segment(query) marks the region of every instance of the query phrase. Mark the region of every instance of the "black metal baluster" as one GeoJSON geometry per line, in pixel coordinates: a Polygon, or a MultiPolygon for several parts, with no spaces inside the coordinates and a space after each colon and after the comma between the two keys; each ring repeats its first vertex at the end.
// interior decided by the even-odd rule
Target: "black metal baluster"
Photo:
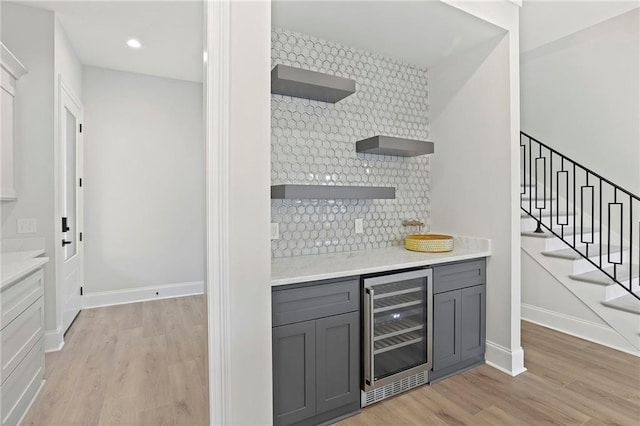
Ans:
{"type": "Polygon", "coordinates": [[[573,246],[575,249],[576,245],[576,230],[577,232],[576,223],[576,215],[575,211],[576,207],[576,165],[577,164],[573,163],[573,204],[574,208],[573,217],[573,230],[574,228],[573,237],[573,246]]]}
{"type": "Polygon", "coordinates": [[[599,248],[599,267],[602,268],[602,214],[602,200],[603,196],[602,189],[603,191],[602,182],[602,178],[600,178],[599,181],[600,185],[599,186],[599,248]]]}
{"type": "MultiPolygon", "coordinates": [[[[552,195],[553,181],[553,153],[554,152],[550,151],[549,162],[550,166],[549,179],[550,184],[549,187],[549,217],[550,229],[553,233],[553,213],[552,209],[553,205],[552,195]]],[[[545,188],[545,197],[546,195],[546,186],[545,188]]]]}
{"type": "Polygon", "coordinates": [[[632,284],[633,280],[632,275],[633,243],[633,200],[630,194],[629,196],[629,232],[630,236],[629,241],[629,290],[632,291],[632,284]]]}
{"type": "Polygon", "coordinates": [[[527,194],[527,147],[522,144],[522,136],[520,136],[520,150],[522,154],[522,187],[520,190],[520,207],[522,207],[522,196],[527,194]]]}
{"type": "Polygon", "coordinates": [[[529,138],[529,165],[530,183],[531,185],[529,189],[529,213],[533,218],[532,211],[533,211],[532,206],[532,198],[533,200],[532,194],[533,196],[532,191],[534,187],[535,184],[531,181],[531,174],[533,173],[532,168],[532,153],[531,144],[532,140],[530,136],[529,138]]]}
{"type": "MultiPolygon", "coordinates": [[[[590,263],[600,269],[600,271],[620,285],[640,301],[640,294],[633,293],[633,253],[637,251],[633,249],[634,230],[633,223],[634,202],[640,203],[640,198],[603,177],[572,160],[525,133],[520,134],[528,139],[529,153],[529,170],[526,174],[526,143],[524,142],[523,164],[525,188],[521,193],[526,193],[527,175],[529,176],[528,186],[531,190],[529,200],[529,215],[537,221],[536,231],[542,231],[542,226],[554,235],[560,238],[590,263]],[[556,192],[558,198],[561,192],[562,173],[566,188],[565,204],[566,208],[564,219],[560,220],[560,207],[559,198],[556,204],[556,224],[553,223],[553,200],[549,208],[549,226],[542,221],[542,211],[546,209],[547,188],[551,197],[553,189],[553,154],[559,155],[561,159],[561,170],[556,172],[556,192]],[[617,192],[626,193],[629,197],[629,259],[629,285],[623,285],[618,278],[618,266],[624,266],[623,246],[624,242],[624,203],[618,201],[617,192]],[[565,170],[565,159],[573,169],[573,204],[574,208],[573,217],[573,246],[564,237],[564,227],[569,225],[569,170],[565,170]],[[581,218],[580,241],[586,244],[586,250],[581,251],[576,248],[577,242],[577,220],[575,210],[577,206],[578,168],[585,172],[585,183],[580,185],[581,192],[580,197],[581,218]],[[613,259],[611,250],[612,236],[612,213],[619,210],[620,242],[619,258],[613,259]],[[605,202],[604,183],[610,185],[614,192],[613,202],[608,202],[607,235],[603,236],[603,203],[605,202]],[[589,247],[595,243],[595,211],[597,207],[599,211],[598,223],[599,241],[598,266],[595,259],[589,259],[589,247]],[[584,234],[584,221],[585,199],[590,195],[591,209],[591,237],[587,240],[584,234]],[[613,264],[613,271],[608,271],[604,268],[603,255],[603,243],[606,238],[607,244],[607,260],[609,264],[613,264]],[[542,156],[543,148],[549,151],[549,177],[550,187],[546,186],[546,157],[542,156]],[[534,160],[532,142],[538,143],[538,155],[534,172],[533,164],[534,160]],[[542,173],[543,199],[539,198],[539,173],[542,173]],[[599,181],[597,199],[596,201],[595,185],[590,183],[592,175],[599,181]],[[561,226],[560,236],[552,229],[557,225],[561,226]],[[534,215],[533,211],[534,205],[538,210],[538,215],[534,215]],[[532,176],[536,176],[534,182],[532,176]]],[[[637,250],[638,264],[638,274],[640,274],[640,250],[637,250]]],[[[638,222],[638,234],[637,238],[640,246],[640,222],[638,222]]],[[[522,202],[521,208],[526,211],[522,202]]]]}

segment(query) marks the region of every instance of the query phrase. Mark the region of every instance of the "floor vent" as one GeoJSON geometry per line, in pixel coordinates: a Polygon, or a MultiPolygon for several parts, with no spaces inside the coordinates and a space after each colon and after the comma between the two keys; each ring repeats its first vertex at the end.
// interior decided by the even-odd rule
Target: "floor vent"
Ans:
{"type": "Polygon", "coordinates": [[[428,371],[423,371],[416,374],[378,388],[367,391],[362,391],[361,398],[361,406],[364,407],[416,387],[428,383],[428,371]]]}

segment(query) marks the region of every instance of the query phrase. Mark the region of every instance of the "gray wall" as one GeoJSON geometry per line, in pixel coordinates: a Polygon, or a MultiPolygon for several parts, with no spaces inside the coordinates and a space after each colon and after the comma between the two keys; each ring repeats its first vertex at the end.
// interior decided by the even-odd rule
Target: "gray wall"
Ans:
{"type": "Polygon", "coordinates": [[[54,83],[54,16],[52,12],[36,8],[3,2],[2,6],[2,41],[24,65],[29,72],[18,81],[18,95],[16,101],[16,125],[15,164],[17,201],[5,201],[1,202],[2,218],[2,238],[28,238],[35,237],[44,238],[46,254],[52,259],[44,266],[45,282],[45,322],[46,330],[54,330],[56,326],[56,282],[54,261],[56,234],[54,226],[54,83]],[[17,234],[17,221],[21,218],[36,218],[38,231],[34,234],[17,234]]]}
{"type": "Polygon", "coordinates": [[[90,293],[140,288],[145,286],[203,282],[204,268],[204,138],[202,132],[202,84],[85,66],[84,70],[85,134],[85,233],[86,237],[85,258],[86,292],[90,293]]]}
{"type": "Polygon", "coordinates": [[[636,9],[535,49],[526,52],[521,55],[521,96],[522,130],[578,162],[636,194],[640,192],[640,111],[640,9],[636,9]]]}
{"type": "Polygon", "coordinates": [[[487,260],[487,360],[514,374],[522,372],[523,353],[520,347],[520,297],[519,212],[516,190],[518,175],[514,172],[517,128],[511,121],[519,116],[517,99],[512,98],[511,82],[517,83],[517,66],[513,71],[510,67],[517,58],[517,41],[509,34],[489,41],[430,68],[432,87],[431,101],[432,131],[439,148],[432,162],[433,174],[439,178],[432,184],[432,199],[434,203],[432,222],[435,231],[491,239],[491,255],[487,260]]]}
{"type": "Polygon", "coordinates": [[[282,257],[383,247],[401,244],[406,231],[400,224],[403,219],[419,219],[428,225],[430,221],[430,185],[429,158],[425,156],[410,158],[356,154],[355,141],[379,134],[425,140],[429,138],[428,77],[427,70],[374,54],[310,36],[281,29],[272,29],[271,65],[284,64],[356,79],[356,93],[335,104],[276,95],[271,97],[271,138],[272,184],[308,184],[390,186],[396,187],[396,200],[272,200],[271,219],[280,225],[280,239],[271,241],[272,257],[282,257]],[[364,234],[354,234],[354,222],[356,218],[364,219],[364,234]]]}

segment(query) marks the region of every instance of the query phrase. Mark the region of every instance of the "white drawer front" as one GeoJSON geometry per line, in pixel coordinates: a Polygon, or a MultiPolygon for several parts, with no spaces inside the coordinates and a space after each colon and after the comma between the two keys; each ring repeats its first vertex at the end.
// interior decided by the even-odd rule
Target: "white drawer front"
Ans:
{"type": "Polygon", "coordinates": [[[43,309],[43,298],[40,297],[20,315],[0,332],[0,345],[1,360],[0,383],[3,383],[15,369],[29,351],[43,335],[44,314],[43,309]]]}
{"type": "Polygon", "coordinates": [[[43,339],[40,339],[14,371],[0,387],[0,398],[2,418],[2,425],[16,425],[23,417],[32,400],[34,399],[41,385],[43,378],[44,354],[43,339]]]}
{"type": "Polygon", "coordinates": [[[1,310],[1,329],[6,326],[43,294],[43,270],[39,269],[27,277],[3,290],[0,298],[1,310]]]}

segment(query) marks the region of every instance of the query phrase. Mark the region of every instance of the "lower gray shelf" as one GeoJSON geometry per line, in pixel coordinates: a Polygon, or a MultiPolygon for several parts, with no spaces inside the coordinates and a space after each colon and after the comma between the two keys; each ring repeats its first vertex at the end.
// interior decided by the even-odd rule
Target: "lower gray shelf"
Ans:
{"type": "Polygon", "coordinates": [[[305,185],[286,184],[284,185],[271,185],[271,198],[274,199],[395,199],[395,187],[374,187],[352,186],[305,185]]]}

